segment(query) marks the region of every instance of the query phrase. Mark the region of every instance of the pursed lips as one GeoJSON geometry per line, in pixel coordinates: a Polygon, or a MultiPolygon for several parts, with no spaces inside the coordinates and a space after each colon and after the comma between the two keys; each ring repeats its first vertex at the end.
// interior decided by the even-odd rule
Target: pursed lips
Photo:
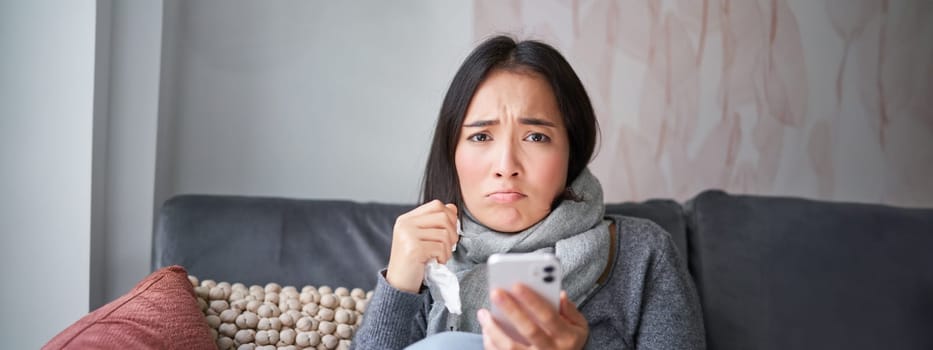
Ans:
{"type": "Polygon", "coordinates": [[[514,202],[526,197],[523,193],[513,190],[498,190],[500,191],[493,192],[487,195],[486,197],[495,202],[500,203],[509,203],[514,202]]]}

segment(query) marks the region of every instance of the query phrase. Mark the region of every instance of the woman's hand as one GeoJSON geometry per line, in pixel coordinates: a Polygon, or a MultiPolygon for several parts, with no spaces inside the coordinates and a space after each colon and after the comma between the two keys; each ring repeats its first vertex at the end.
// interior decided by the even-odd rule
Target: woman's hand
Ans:
{"type": "Polygon", "coordinates": [[[416,293],[420,290],[424,276],[425,265],[431,258],[436,258],[439,263],[445,264],[450,257],[453,245],[457,243],[458,235],[456,228],[457,216],[457,207],[452,204],[444,204],[438,200],[433,200],[397,217],[393,231],[392,246],[386,276],[388,283],[399,290],[416,293]]]}
{"type": "Polygon", "coordinates": [[[589,330],[587,321],[568,298],[565,292],[561,292],[559,313],[549,303],[528,287],[519,284],[509,293],[501,289],[493,290],[490,295],[492,301],[511,322],[517,332],[523,336],[530,344],[525,344],[508,336],[488,311],[484,309],[479,310],[477,315],[483,330],[484,349],[581,349],[586,342],[589,330]]]}

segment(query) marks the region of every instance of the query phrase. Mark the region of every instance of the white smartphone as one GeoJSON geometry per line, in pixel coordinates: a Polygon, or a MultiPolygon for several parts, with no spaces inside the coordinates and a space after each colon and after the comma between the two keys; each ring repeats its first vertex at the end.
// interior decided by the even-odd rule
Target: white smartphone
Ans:
{"type": "MultiPolygon", "coordinates": [[[[562,271],[558,260],[553,254],[545,253],[509,253],[505,254],[494,254],[487,260],[489,291],[499,288],[510,292],[515,284],[521,283],[533,290],[552,305],[554,310],[558,310],[562,285],[562,271]]],[[[502,327],[504,331],[517,340],[528,345],[527,340],[519,334],[505,315],[490,300],[491,312],[493,316],[502,327]]]]}

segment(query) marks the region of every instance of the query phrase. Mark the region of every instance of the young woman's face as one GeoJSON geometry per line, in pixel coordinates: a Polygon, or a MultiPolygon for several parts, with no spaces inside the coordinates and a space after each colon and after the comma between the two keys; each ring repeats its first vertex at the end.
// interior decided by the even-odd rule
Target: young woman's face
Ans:
{"type": "Polygon", "coordinates": [[[567,132],[550,85],[540,75],[521,72],[493,71],[477,89],[467,110],[455,151],[455,164],[459,178],[461,192],[465,205],[475,219],[487,227],[500,232],[516,232],[526,229],[544,218],[550,211],[552,202],[565,190],[569,153],[567,132]]]}

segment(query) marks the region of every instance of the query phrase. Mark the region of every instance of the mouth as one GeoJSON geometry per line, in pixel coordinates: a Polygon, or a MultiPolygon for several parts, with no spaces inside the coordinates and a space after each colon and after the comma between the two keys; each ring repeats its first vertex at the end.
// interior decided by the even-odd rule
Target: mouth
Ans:
{"type": "Polygon", "coordinates": [[[527,196],[522,193],[514,191],[498,191],[488,194],[486,197],[493,201],[497,203],[510,203],[515,202],[522,199],[527,196]]]}

